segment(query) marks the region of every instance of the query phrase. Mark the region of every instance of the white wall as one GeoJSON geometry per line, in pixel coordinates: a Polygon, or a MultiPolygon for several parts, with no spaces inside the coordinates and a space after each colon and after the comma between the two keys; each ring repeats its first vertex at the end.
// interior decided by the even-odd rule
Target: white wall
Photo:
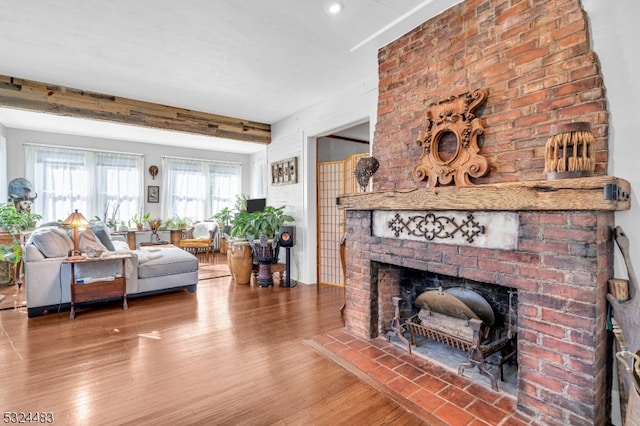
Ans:
{"type": "Polygon", "coordinates": [[[268,191],[269,184],[268,183],[268,172],[267,149],[265,148],[264,150],[253,154],[250,157],[251,182],[249,194],[250,198],[266,198],[268,191]],[[264,171],[264,176],[258,176],[258,172],[264,171]]]}
{"type": "MultiPolygon", "coordinates": [[[[221,161],[238,162],[243,164],[243,193],[250,193],[251,169],[248,155],[226,153],[169,146],[133,142],[63,134],[33,131],[7,128],[7,154],[9,159],[6,176],[8,180],[19,177],[24,177],[25,171],[25,165],[24,144],[28,143],[37,144],[98,149],[110,151],[138,153],[143,154],[145,159],[144,187],[151,185],[161,186],[163,169],[162,169],[161,156],[174,156],[178,157],[221,161]],[[147,171],[150,165],[157,165],[160,169],[159,174],[153,179],[147,171]]],[[[150,212],[152,216],[160,216],[160,203],[146,203],[146,192],[144,212],[150,212]]],[[[0,184],[3,177],[0,172],[0,184]]],[[[1,188],[7,188],[5,183],[1,188]]],[[[33,189],[38,192],[37,188],[33,189]]]]}
{"type": "MultiPolygon", "coordinates": [[[[640,120],[638,116],[638,102],[640,98],[640,48],[638,44],[638,28],[637,19],[640,15],[640,2],[633,0],[604,1],[600,0],[582,0],[583,6],[587,12],[591,27],[592,45],[599,58],[605,85],[610,115],[609,140],[609,169],[608,174],[628,180],[631,184],[631,211],[616,213],[616,224],[622,227],[630,240],[633,269],[640,272],[640,221],[638,221],[639,205],[637,196],[640,185],[640,140],[640,120]]],[[[616,247],[615,276],[621,278],[627,278],[627,271],[620,254],[616,247]]]]}
{"type": "Polygon", "coordinates": [[[371,151],[370,150],[370,146],[371,145],[357,142],[353,142],[325,137],[316,139],[318,147],[317,152],[318,162],[340,161],[352,155],[371,151]]]}
{"type": "Polygon", "coordinates": [[[296,243],[292,251],[292,278],[306,284],[315,284],[317,280],[316,244],[317,240],[316,209],[316,138],[343,130],[354,125],[369,121],[371,134],[375,126],[377,107],[377,71],[373,70],[372,75],[367,79],[348,87],[339,95],[298,113],[272,125],[272,141],[268,148],[268,161],[271,162],[297,156],[301,173],[296,184],[269,187],[268,203],[275,206],[287,205],[286,212],[295,217],[296,235],[296,243]]]}

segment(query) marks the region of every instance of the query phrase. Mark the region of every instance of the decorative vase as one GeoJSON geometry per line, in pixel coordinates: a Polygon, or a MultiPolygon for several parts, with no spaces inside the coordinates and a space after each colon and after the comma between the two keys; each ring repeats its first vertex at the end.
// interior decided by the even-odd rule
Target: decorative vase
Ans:
{"type": "MultiPolygon", "coordinates": [[[[231,277],[232,280],[235,280],[233,272],[232,263],[232,255],[231,250],[227,250],[226,252],[227,262],[231,277]]],[[[230,249],[230,244],[229,247],[230,249]]]]}
{"type": "Polygon", "coordinates": [[[253,257],[251,248],[248,241],[233,241],[228,248],[228,259],[230,259],[230,270],[235,283],[239,285],[245,285],[250,284],[253,262],[253,257]]]}
{"type": "Polygon", "coordinates": [[[152,242],[159,242],[160,240],[158,233],[159,228],[161,224],[162,223],[160,219],[153,219],[148,222],[152,232],[151,239],[152,242]]]}
{"type": "Polygon", "coordinates": [[[268,287],[273,286],[273,275],[271,267],[274,257],[272,241],[268,240],[264,234],[259,240],[250,240],[252,250],[258,264],[258,271],[257,282],[260,287],[268,287]]]}

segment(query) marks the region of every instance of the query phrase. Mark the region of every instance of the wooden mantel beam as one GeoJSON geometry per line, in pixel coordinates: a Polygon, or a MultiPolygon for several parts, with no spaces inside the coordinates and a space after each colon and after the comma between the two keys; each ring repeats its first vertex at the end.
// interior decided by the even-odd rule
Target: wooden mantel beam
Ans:
{"type": "Polygon", "coordinates": [[[617,211],[630,209],[630,183],[623,179],[610,176],[597,176],[571,179],[515,182],[466,186],[447,186],[431,188],[417,188],[404,190],[372,192],[340,195],[337,199],[337,208],[347,210],[441,210],[482,211],[570,211],[574,210],[597,211],[617,211]]]}
{"type": "Polygon", "coordinates": [[[245,120],[124,98],[7,76],[0,75],[0,105],[13,108],[43,112],[72,117],[100,120],[204,135],[241,141],[269,144],[271,140],[271,125],[245,120]]]}

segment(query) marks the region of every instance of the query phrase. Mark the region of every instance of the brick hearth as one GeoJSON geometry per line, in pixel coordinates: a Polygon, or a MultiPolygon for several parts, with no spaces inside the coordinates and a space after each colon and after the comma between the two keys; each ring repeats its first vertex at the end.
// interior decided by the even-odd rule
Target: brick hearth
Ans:
{"type": "Polygon", "coordinates": [[[346,369],[408,410],[425,420],[430,426],[479,425],[486,424],[515,426],[536,424],[530,417],[516,411],[516,402],[513,397],[493,391],[447,369],[428,362],[399,348],[382,338],[372,339],[363,339],[343,329],[316,336],[308,343],[321,353],[346,369]]]}

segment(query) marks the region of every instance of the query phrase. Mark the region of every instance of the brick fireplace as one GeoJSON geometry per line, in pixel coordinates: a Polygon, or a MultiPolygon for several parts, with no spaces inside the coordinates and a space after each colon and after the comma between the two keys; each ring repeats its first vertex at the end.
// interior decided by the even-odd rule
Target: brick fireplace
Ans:
{"type": "Polygon", "coordinates": [[[603,424],[606,416],[607,375],[606,302],[606,282],[611,275],[613,212],[526,212],[520,214],[518,249],[511,251],[376,237],[371,234],[373,211],[352,210],[347,213],[349,263],[345,325],[348,330],[363,337],[372,338],[382,335],[388,329],[395,312],[391,297],[399,294],[398,277],[403,267],[515,288],[518,292],[518,391],[516,396],[518,409],[546,424],[603,424]]]}
{"type": "Polygon", "coordinates": [[[394,313],[392,297],[398,295],[397,277],[402,267],[518,289],[518,350],[517,409],[544,424],[605,424],[609,416],[606,311],[607,280],[612,277],[613,248],[612,239],[616,210],[629,209],[628,198],[606,195],[608,190],[629,192],[628,183],[606,176],[608,116],[604,87],[597,59],[589,44],[588,22],[579,0],[468,0],[453,7],[380,50],[378,114],[372,152],[381,165],[373,179],[373,193],[339,196],[338,206],[347,210],[347,250],[348,256],[345,323],[348,332],[371,340],[387,331],[394,313]],[[437,186],[428,181],[415,181],[412,172],[423,151],[416,142],[426,127],[425,111],[431,103],[477,89],[488,91],[486,103],[475,112],[484,125],[478,144],[489,165],[487,175],[472,179],[473,187],[437,186]],[[375,219],[380,211],[481,213],[508,212],[516,214],[516,239],[512,247],[421,241],[380,234],[375,219]],[[589,122],[595,139],[595,170],[592,177],[544,182],[545,145],[552,125],[574,121],[589,122]]]}

